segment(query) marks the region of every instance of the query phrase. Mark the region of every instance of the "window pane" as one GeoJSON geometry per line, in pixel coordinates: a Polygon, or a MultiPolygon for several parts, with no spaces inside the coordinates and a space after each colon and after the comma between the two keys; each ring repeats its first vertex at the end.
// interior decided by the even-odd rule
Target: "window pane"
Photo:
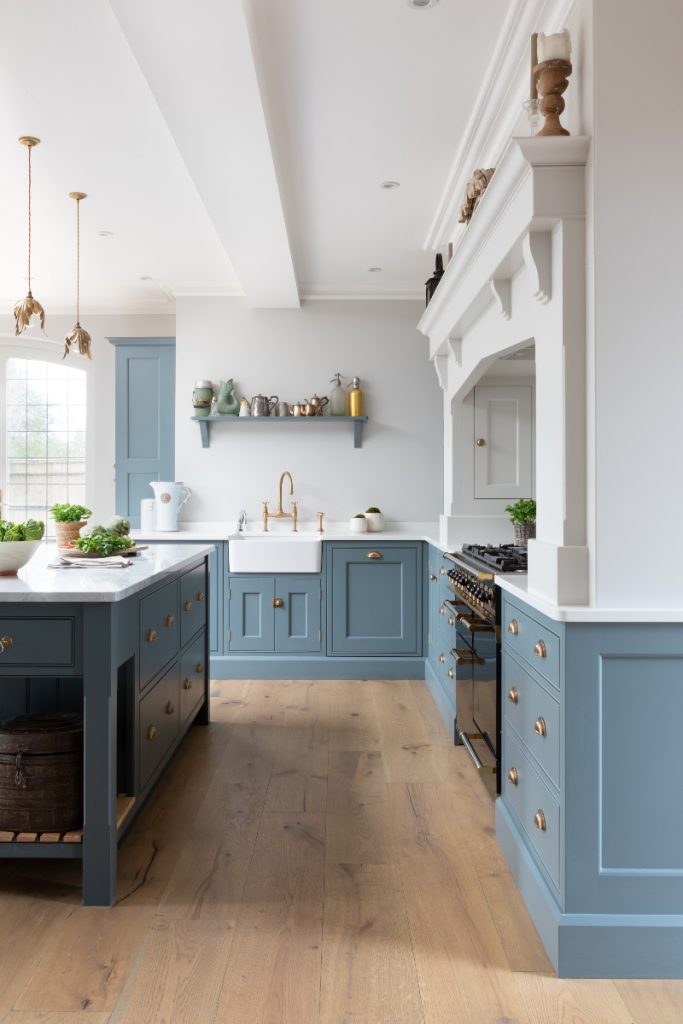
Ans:
{"type": "Polygon", "coordinates": [[[27,382],[27,396],[26,401],[29,406],[37,404],[46,404],[47,400],[47,384],[46,380],[33,380],[29,378],[27,382]]]}
{"type": "Polygon", "coordinates": [[[26,409],[25,405],[18,406],[10,405],[7,408],[7,428],[9,431],[26,430],[26,409]]]}
{"type": "Polygon", "coordinates": [[[26,381],[14,380],[8,380],[7,385],[7,402],[25,405],[26,401],[26,381]]]}
{"type": "Polygon", "coordinates": [[[25,431],[21,433],[8,433],[8,451],[10,459],[12,459],[26,456],[26,436],[25,431]]]}
{"type": "Polygon", "coordinates": [[[69,413],[68,406],[64,405],[51,405],[47,407],[48,413],[48,426],[50,430],[64,431],[67,430],[69,419],[69,413]]]}
{"type": "Polygon", "coordinates": [[[26,408],[27,424],[28,431],[39,431],[44,432],[47,428],[47,419],[48,417],[46,405],[34,405],[28,404],[26,408]]]}

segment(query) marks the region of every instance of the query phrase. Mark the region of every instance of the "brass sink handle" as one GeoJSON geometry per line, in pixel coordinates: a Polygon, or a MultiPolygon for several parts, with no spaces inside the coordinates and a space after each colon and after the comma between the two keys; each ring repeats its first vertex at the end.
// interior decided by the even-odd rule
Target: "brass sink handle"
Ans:
{"type": "Polygon", "coordinates": [[[4,654],[6,650],[12,647],[13,643],[13,639],[11,635],[5,635],[0,638],[0,655],[4,654]]]}
{"type": "Polygon", "coordinates": [[[146,632],[146,638],[147,642],[154,643],[157,639],[157,632],[154,628],[149,628],[146,632]]]}
{"type": "Polygon", "coordinates": [[[318,530],[317,532],[321,534],[324,533],[323,520],[325,513],[323,512],[316,513],[318,520],[318,530]]]}

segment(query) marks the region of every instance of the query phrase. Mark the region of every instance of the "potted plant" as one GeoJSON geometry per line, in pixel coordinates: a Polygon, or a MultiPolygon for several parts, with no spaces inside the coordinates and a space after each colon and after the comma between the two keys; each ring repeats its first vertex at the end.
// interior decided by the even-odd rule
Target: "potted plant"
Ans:
{"type": "Polygon", "coordinates": [[[365,517],[367,521],[367,526],[368,532],[381,532],[384,528],[384,518],[383,514],[379,508],[372,506],[367,509],[365,513],[365,517]]]}
{"type": "Polygon", "coordinates": [[[509,517],[514,527],[515,533],[515,542],[520,545],[526,544],[529,539],[536,538],[536,502],[532,499],[520,499],[516,503],[505,507],[505,511],[509,513],[509,517]]]}
{"type": "Polygon", "coordinates": [[[363,533],[367,532],[368,526],[367,519],[363,513],[358,513],[350,519],[349,526],[352,533],[363,533]]]}
{"type": "Polygon", "coordinates": [[[64,503],[55,505],[49,510],[52,518],[55,522],[57,544],[59,548],[65,548],[75,541],[79,536],[81,528],[85,525],[87,518],[92,515],[92,511],[88,508],[79,504],[70,504],[64,503]]]}

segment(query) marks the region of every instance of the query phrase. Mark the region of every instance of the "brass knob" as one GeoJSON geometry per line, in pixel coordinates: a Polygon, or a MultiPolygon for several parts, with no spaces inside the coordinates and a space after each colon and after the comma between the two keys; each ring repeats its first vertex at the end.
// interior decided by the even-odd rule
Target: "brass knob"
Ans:
{"type": "Polygon", "coordinates": [[[146,633],[146,640],[151,643],[155,642],[157,638],[157,632],[154,628],[149,628],[146,633]]]}
{"type": "Polygon", "coordinates": [[[478,447],[482,447],[486,445],[486,439],[482,437],[478,437],[475,442],[478,447]]]}
{"type": "Polygon", "coordinates": [[[512,785],[517,786],[518,784],[518,771],[515,767],[511,767],[508,772],[507,775],[508,782],[512,785]]]}
{"type": "Polygon", "coordinates": [[[170,715],[174,713],[175,709],[175,706],[173,702],[169,700],[166,706],[165,710],[166,714],[170,715]]]}
{"type": "Polygon", "coordinates": [[[445,656],[443,653],[439,655],[439,661],[441,664],[445,663],[445,656]]]}
{"type": "Polygon", "coordinates": [[[4,654],[6,650],[12,647],[13,643],[13,638],[9,635],[5,635],[0,638],[0,655],[4,654]]]}
{"type": "Polygon", "coordinates": [[[155,725],[150,725],[147,732],[147,740],[154,740],[157,735],[157,729],[155,725]]]}
{"type": "Polygon", "coordinates": [[[547,654],[546,646],[543,640],[536,641],[534,648],[534,652],[537,657],[545,658],[547,654]]]}
{"type": "Polygon", "coordinates": [[[205,599],[205,593],[201,591],[199,591],[196,595],[196,600],[199,602],[203,602],[205,599]]]}
{"type": "Polygon", "coordinates": [[[445,575],[447,570],[446,569],[444,566],[441,566],[439,570],[439,571],[441,575],[445,575]]]}
{"type": "Polygon", "coordinates": [[[546,831],[546,819],[543,810],[539,808],[534,816],[534,824],[537,829],[541,831],[546,831]]]}
{"type": "Polygon", "coordinates": [[[447,671],[449,678],[453,679],[455,674],[453,669],[451,668],[450,667],[447,671]]]}
{"type": "Polygon", "coordinates": [[[382,559],[383,556],[382,553],[376,550],[372,550],[367,553],[367,558],[373,560],[382,559]]]}
{"type": "Polygon", "coordinates": [[[283,599],[279,597],[275,597],[273,600],[273,607],[276,608],[282,608],[284,605],[284,601],[283,599]]]}
{"type": "Polygon", "coordinates": [[[435,574],[431,573],[430,572],[429,578],[431,582],[432,582],[436,581],[438,577],[435,574]]]}
{"type": "Polygon", "coordinates": [[[541,737],[547,737],[547,730],[546,723],[543,717],[539,717],[534,724],[534,732],[541,737]]]}
{"type": "Polygon", "coordinates": [[[512,619],[508,625],[508,632],[512,635],[518,635],[519,631],[519,627],[518,623],[516,619],[512,619]]]}
{"type": "Polygon", "coordinates": [[[444,615],[445,613],[445,609],[442,605],[439,609],[439,613],[440,615],[444,615]]]}
{"type": "Polygon", "coordinates": [[[175,622],[175,618],[172,614],[168,614],[165,620],[165,626],[170,628],[170,627],[174,626],[175,622]]]}
{"type": "Polygon", "coordinates": [[[507,697],[508,701],[516,705],[519,701],[519,692],[517,688],[513,686],[508,692],[507,697]]]}
{"type": "Polygon", "coordinates": [[[192,601],[186,601],[184,605],[184,611],[187,612],[191,612],[193,607],[192,601]]]}
{"type": "Polygon", "coordinates": [[[190,690],[192,687],[192,683],[190,679],[186,677],[183,681],[183,689],[186,690],[190,690]]]}
{"type": "Polygon", "coordinates": [[[203,674],[204,672],[204,667],[203,663],[197,663],[196,668],[197,675],[198,674],[203,674]]]}
{"type": "Polygon", "coordinates": [[[447,620],[447,624],[452,627],[455,623],[455,619],[453,616],[449,616],[447,620]]]}

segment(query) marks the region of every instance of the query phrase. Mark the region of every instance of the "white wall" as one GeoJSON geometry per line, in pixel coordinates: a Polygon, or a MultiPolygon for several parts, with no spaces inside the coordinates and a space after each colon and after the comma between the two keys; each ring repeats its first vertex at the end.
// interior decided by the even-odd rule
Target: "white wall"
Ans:
{"type": "Polygon", "coordinates": [[[278,478],[285,468],[292,471],[302,519],[313,519],[316,511],[324,511],[330,520],[343,520],[373,504],[382,508],[389,520],[436,521],[440,511],[442,487],[442,398],[432,366],[425,358],[426,342],[415,329],[423,307],[415,301],[323,301],[306,303],[298,310],[251,310],[242,299],[181,298],[177,300],[176,477],[191,486],[195,494],[186,508],[187,520],[233,520],[244,506],[252,522],[260,516],[262,500],[276,500],[278,478]],[[361,376],[369,419],[360,451],[353,448],[352,428],[344,424],[322,427],[279,424],[212,427],[211,448],[201,449],[198,425],[191,421],[193,381],[235,378],[239,395],[275,394],[290,403],[329,391],[331,377],[337,369],[345,376],[361,376]]]}

